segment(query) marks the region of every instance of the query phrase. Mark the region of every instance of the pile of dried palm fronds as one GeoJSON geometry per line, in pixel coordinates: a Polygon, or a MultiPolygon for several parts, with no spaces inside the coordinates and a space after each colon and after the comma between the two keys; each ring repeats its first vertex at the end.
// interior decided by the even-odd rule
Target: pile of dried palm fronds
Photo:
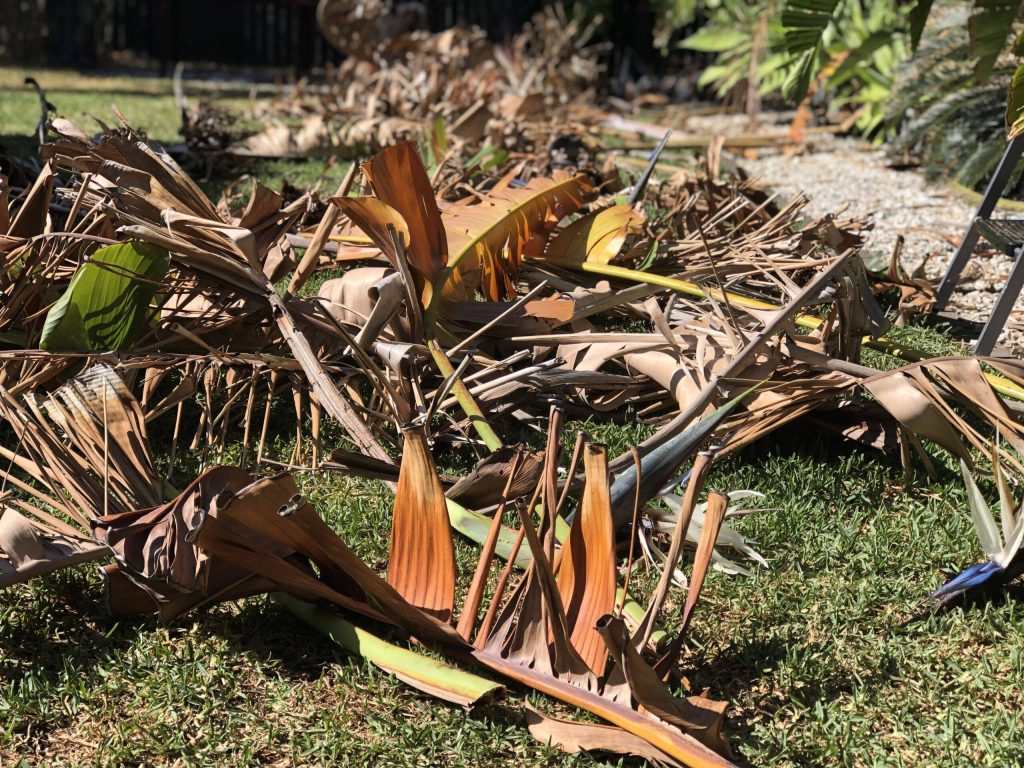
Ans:
{"type": "Polygon", "coordinates": [[[259,157],[357,156],[403,140],[417,140],[431,133],[439,162],[452,152],[467,160],[482,150],[488,158],[542,149],[565,135],[579,133],[578,118],[595,112],[590,105],[601,69],[597,55],[601,46],[591,43],[597,19],[586,21],[580,13],[571,14],[559,5],[543,10],[506,45],[492,44],[480,28],[453,28],[440,33],[414,32],[378,35],[363,27],[370,21],[365,8],[347,9],[344,18],[320,20],[323,28],[362,40],[345,46],[351,54],[339,67],[327,69],[327,85],[318,87],[301,80],[272,102],[256,102],[247,115],[240,115],[233,141],[226,141],[232,125],[223,112],[204,101],[183,109],[183,131],[187,144],[203,158],[217,151],[259,157]]]}
{"type": "MultiPolygon", "coordinates": [[[[570,749],[613,749],[669,764],[726,765],[721,703],[668,690],[716,546],[747,547],[734,531],[719,541],[729,499],[701,489],[714,459],[808,413],[867,443],[928,457],[921,440],[932,441],[972,464],[978,448],[1004,471],[1019,472],[1024,430],[993,390],[993,375],[975,358],[926,360],[884,374],[857,360],[864,340],[876,345],[885,325],[857,253],[862,222],[829,219],[800,224],[801,199],[781,208],[748,183],[691,175],[633,186],[627,199],[591,175],[543,171],[536,161],[478,174],[473,184],[429,177],[416,146],[400,142],[361,166],[365,196],[351,197],[360,169],[354,168],[318,222],[308,195],[291,201],[256,183],[244,211],[214,205],[169,156],[124,125],[94,140],[59,119],[37,183],[15,200],[0,180],[0,417],[5,425],[0,453],[9,463],[0,528],[0,586],[60,567],[103,558],[112,611],[175,616],[203,604],[274,590],[299,615],[331,632],[346,618],[417,641],[483,673],[522,684],[598,715],[614,728],[531,715],[535,735],[570,749]],[[368,566],[322,521],[288,472],[303,469],[383,478],[396,492],[386,576],[368,566]],[[564,413],[644,420],[659,427],[645,444],[616,458],[581,434],[570,454],[560,440],[564,413]],[[688,538],[697,548],[674,639],[659,630],[688,538]],[[661,578],[645,608],[627,595],[639,550],[661,565],[661,578]],[[286,463],[267,459],[267,440],[284,405],[294,409],[294,451],[286,463]],[[452,529],[480,543],[478,566],[460,589],[452,529]],[[439,476],[433,455],[450,448],[475,455],[475,469],[459,479],[439,476]],[[315,293],[305,288],[319,268],[336,271],[315,293]],[[671,511],[647,509],[650,501],[668,493],[671,511]],[[150,449],[156,433],[171,435],[165,452],[150,449]],[[331,438],[325,420],[341,427],[347,439],[331,438]],[[544,438],[543,450],[524,443],[532,432],[544,438]],[[990,442],[996,429],[1010,448],[990,442]],[[61,186],[54,169],[71,172],[61,186]]],[[[500,685],[376,639],[357,646],[378,664],[425,691],[466,705],[500,692],[500,685]]],[[[1024,363],[990,360],[1003,390],[1024,386],[1024,363]]]]}

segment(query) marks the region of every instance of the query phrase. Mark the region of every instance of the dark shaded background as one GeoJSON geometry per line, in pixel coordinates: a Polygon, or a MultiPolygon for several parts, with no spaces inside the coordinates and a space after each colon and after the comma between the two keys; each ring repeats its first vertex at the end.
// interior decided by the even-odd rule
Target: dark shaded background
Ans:
{"type": "MultiPolygon", "coordinates": [[[[243,66],[289,68],[300,73],[317,66],[340,61],[343,55],[332,49],[317,28],[315,18],[316,0],[0,0],[0,62],[7,64],[88,69],[115,63],[135,63],[167,70],[179,61],[243,66]]],[[[429,29],[436,31],[458,24],[477,24],[498,42],[512,35],[544,4],[543,0],[421,0],[429,29]]],[[[650,40],[654,17],[647,2],[627,2],[623,0],[592,1],[582,5],[600,8],[615,21],[606,25],[605,34],[614,45],[610,63],[614,66],[624,60],[653,63],[655,59],[650,40]]]]}

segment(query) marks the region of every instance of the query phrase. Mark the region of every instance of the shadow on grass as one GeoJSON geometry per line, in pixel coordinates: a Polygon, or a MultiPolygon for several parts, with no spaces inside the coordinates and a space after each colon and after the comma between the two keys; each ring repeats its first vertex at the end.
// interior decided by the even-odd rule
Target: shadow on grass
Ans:
{"type": "Polygon", "coordinates": [[[37,140],[34,135],[9,134],[1,134],[0,139],[0,174],[6,176],[9,184],[15,188],[28,188],[35,180],[42,163],[38,156],[38,147],[37,140]]]}
{"type": "Polygon", "coordinates": [[[1024,570],[1024,560],[1010,566],[1007,577],[990,582],[980,589],[963,593],[944,603],[940,603],[929,601],[916,613],[898,626],[903,627],[919,624],[935,616],[942,616],[953,613],[965,614],[1001,608],[1014,604],[1024,604],[1024,579],[1020,578],[1024,570]]]}
{"type": "Polygon", "coordinates": [[[29,584],[17,585],[5,590],[0,616],[0,694],[4,700],[21,699],[12,709],[5,725],[9,733],[31,732],[36,739],[71,722],[72,714],[49,706],[50,698],[69,684],[91,685],[106,662],[129,649],[141,632],[149,632],[157,625],[154,618],[144,617],[127,621],[110,617],[97,583],[86,576],[88,566],[45,576],[29,584]]]}
{"type": "Polygon", "coordinates": [[[817,702],[827,702],[852,693],[859,687],[880,686],[899,678],[899,669],[894,659],[884,656],[879,659],[877,668],[870,672],[838,676],[827,680],[804,680],[797,693],[786,691],[786,695],[757,695],[756,710],[750,711],[739,705],[758,685],[766,681],[776,666],[785,661],[792,646],[798,643],[806,654],[813,656],[827,648],[828,642],[807,642],[797,638],[772,636],[763,640],[754,638],[740,644],[732,643],[712,658],[691,660],[692,675],[690,681],[695,691],[708,689],[712,698],[729,701],[733,704],[727,712],[725,732],[734,750],[731,758],[735,764],[744,768],[755,768],[755,764],[743,756],[737,748],[757,742],[755,732],[757,721],[764,719],[772,720],[779,711],[791,705],[795,696],[808,707],[817,702]]]}
{"type": "MultiPolygon", "coordinates": [[[[324,674],[328,664],[348,660],[358,666],[364,663],[361,658],[347,651],[269,599],[250,599],[238,615],[224,616],[224,627],[217,627],[215,623],[205,622],[203,627],[221,632],[240,652],[276,662],[275,671],[293,682],[312,682],[324,674]]],[[[482,668],[473,670],[505,685],[509,692],[504,700],[481,704],[464,713],[468,718],[497,727],[513,727],[526,732],[528,725],[522,706],[533,690],[512,681],[497,677],[482,668]]],[[[411,687],[403,686],[403,695],[421,698],[438,707],[445,707],[457,712],[463,712],[458,706],[430,696],[411,687]]],[[[643,759],[613,755],[607,764],[631,768],[641,768],[649,764],[643,759]]],[[[391,635],[387,628],[359,619],[359,625],[385,638],[401,644],[402,640],[391,635]]],[[[601,760],[593,765],[606,765],[601,760]]]]}

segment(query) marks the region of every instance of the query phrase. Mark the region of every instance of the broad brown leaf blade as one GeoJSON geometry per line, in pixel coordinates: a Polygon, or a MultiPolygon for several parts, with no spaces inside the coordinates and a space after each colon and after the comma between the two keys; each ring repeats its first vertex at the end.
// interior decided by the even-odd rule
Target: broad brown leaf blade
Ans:
{"type": "MultiPolygon", "coordinates": [[[[1008,410],[1001,399],[996,394],[986,376],[978,357],[965,358],[941,358],[930,361],[924,367],[946,383],[975,411],[983,418],[991,423],[1004,439],[1008,441],[1018,454],[1024,455],[1024,426],[1008,410]]],[[[921,384],[921,379],[917,376],[917,383],[921,384]]]]}
{"type": "Polygon", "coordinates": [[[199,547],[212,554],[221,555],[275,582],[283,589],[305,598],[325,599],[378,621],[392,622],[424,641],[466,649],[466,644],[449,625],[409,604],[399,593],[353,553],[300,494],[294,481],[288,474],[255,481],[217,506],[216,515],[209,515],[197,540],[199,547]],[[319,571],[319,579],[307,570],[301,570],[282,558],[269,559],[268,543],[288,547],[315,564],[319,571]]]}
{"type": "Polygon", "coordinates": [[[454,547],[444,494],[427,443],[424,428],[404,429],[404,445],[393,516],[388,581],[409,603],[445,622],[450,620],[454,608],[456,575],[454,547]]]}
{"type": "Polygon", "coordinates": [[[622,619],[608,615],[598,623],[598,628],[607,646],[608,652],[616,662],[617,666],[609,675],[606,687],[626,685],[630,695],[645,710],[659,719],[676,726],[718,752],[728,752],[728,745],[721,733],[726,703],[692,697],[688,699],[675,698],[665,686],[660,675],[643,659],[630,641],[628,631],[622,619]]]}
{"type": "Polygon", "coordinates": [[[696,768],[733,768],[733,763],[707,746],[695,737],[647,713],[638,712],[629,703],[613,700],[596,692],[543,673],[496,653],[475,651],[473,657],[492,670],[561,701],[592,713],[635,735],[684,764],[696,768]]]}
{"type": "Polygon", "coordinates": [[[25,197],[21,207],[13,218],[5,234],[11,237],[20,237],[27,238],[39,235],[47,231],[47,224],[49,220],[50,203],[56,175],[49,161],[43,167],[28,193],[25,197]]]}
{"type": "Polygon", "coordinates": [[[408,248],[410,241],[410,233],[409,226],[400,212],[381,200],[371,197],[331,197],[330,202],[339,208],[386,256],[394,268],[398,268],[398,257],[393,240],[388,230],[390,225],[402,238],[408,248]]]}
{"type": "Polygon", "coordinates": [[[392,207],[406,222],[408,229],[407,251],[410,264],[424,279],[428,285],[433,285],[448,262],[448,249],[445,231],[430,182],[413,142],[404,142],[383,150],[362,166],[364,172],[379,200],[392,207]]]}
{"type": "Polygon", "coordinates": [[[75,538],[53,531],[46,530],[11,507],[6,505],[0,508],[0,589],[58,569],[101,558],[107,554],[105,548],[89,540],[75,538]]]}
{"type": "Polygon", "coordinates": [[[971,456],[964,443],[945,417],[937,410],[926,395],[922,393],[911,377],[899,370],[865,380],[862,384],[881,405],[905,427],[920,436],[938,444],[960,458],[972,464],[971,456]]]}
{"type": "MultiPolygon", "coordinates": [[[[205,515],[218,497],[235,494],[251,480],[248,474],[236,467],[214,467],[198,477],[175,499],[165,505],[99,517],[93,525],[93,535],[112,551],[123,575],[148,594],[164,619],[171,619],[205,602],[214,594],[223,599],[240,596],[238,592],[224,593],[240,582],[251,588],[241,594],[253,594],[270,588],[270,583],[261,579],[251,580],[251,571],[224,560],[205,557],[192,543],[196,529],[203,524],[205,515]]],[[[115,594],[111,591],[112,611],[125,613],[114,601],[115,594]]]]}
{"type": "MultiPolygon", "coordinates": [[[[512,466],[516,457],[521,452],[522,446],[504,446],[481,460],[473,470],[459,479],[446,493],[447,497],[465,507],[472,509],[482,509],[500,502],[512,466]]],[[[542,466],[543,452],[537,451],[529,451],[522,454],[522,465],[516,473],[514,480],[508,491],[508,498],[513,499],[527,494],[536,486],[542,466]]]]}

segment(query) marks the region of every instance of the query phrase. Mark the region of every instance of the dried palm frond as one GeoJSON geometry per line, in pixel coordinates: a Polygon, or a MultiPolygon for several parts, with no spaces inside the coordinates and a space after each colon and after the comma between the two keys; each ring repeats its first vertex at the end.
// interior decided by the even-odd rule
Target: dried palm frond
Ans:
{"type": "MultiPolygon", "coordinates": [[[[407,449],[418,459],[402,463],[392,541],[406,541],[393,554],[387,583],[360,561],[316,514],[288,476],[252,482],[235,468],[213,468],[169,505],[145,512],[105,517],[98,522],[104,539],[114,547],[121,569],[144,590],[177,609],[269,582],[301,597],[325,600],[362,616],[393,624],[424,642],[458,657],[472,658],[487,669],[600,715],[675,760],[691,765],[728,765],[707,747],[725,748],[719,732],[723,707],[701,698],[675,699],[633,647],[620,618],[613,617],[616,575],[606,451],[596,444],[584,448],[586,487],[567,542],[554,560],[545,542],[556,514],[548,478],[559,450],[551,439],[537,494],[544,500],[539,529],[528,507],[519,507],[522,535],[531,551],[532,562],[506,602],[500,590],[492,599],[493,625],[471,645],[446,620],[455,597],[452,573],[407,548],[408,543],[432,538],[451,547],[451,531],[446,516],[419,516],[417,538],[408,527],[417,511],[403,488],[440,489],[424,443],[417,441],[407,449]],[[140,555],[145,552],[165,552],[166,556],[154,560],[140,555]],[[405,593],[430,609],[425,611],[405,599],[405,593]],[[595,590],[594,579],[601,579],[603,589],[595,590]]],[[[702,558],[710,559],[710,552],[698,556],[698,581],[702,558]]],[[[472,632],[475,621],[464,624],[472,632]]]]}
{"type": "MultiPolygon", "coordinates": [[[[253,104],[240,123],[262,126],[257,130],[235,127],[233,140],[224,141],[223,119],[205,101],[183,111],[183,132],[194,150],[212,158],[225,151],[242,156],[355,156],[430,135],[437,165],[451,152],[467,161],[504,163],[509,151],[540,151],[553,144],[562,133],[578,136],[583,130],[572,126],[575,118],[593,111],[589,104],[603,68],[598,57],[602,47],[592,42],[599,19],[558,7],[546,7],[506,45],[494,45],[480,27],[452,28],[436,34],[409,30],[401,7],[390,13],[383,3],[325,0],[318,7],[318,19],[329,40],[349,54],[337,68],[328,68],[326,88],[297,82],[271,104],[253,104]],[[216,145],[210,146],[208,126],[213,126],[216,145]]],[[[451,188],[464,176],[465,169],[453,163],[445,172],[451,188]]],[[[586,158],[586,151],[576,153],[573,165],[586,158]]]]}
{"type": "MultiPolygon", "coordinates": [[[[401,143],[372,158],[362,169],[371,195],[349,197],[358,170],[353,166],[320,223],[307,220],[311,197],[285,198],[257,184],[240,216],[214,204],[170,157],[125,126],[94,140],[59,120],[48,154],[55,166],[77,174],[57,197],[72,206],[64,234],[51,236],[52,173],[45,171],[16,211],[3,204],[0,330],[20,348],[0,352],[0,416],[12,428],[0,456],[10,461],[0,532],[2,578],[11,581],[102,554],[86,535],[91,527],[117,561],[105,569],[113,609],[175,616],[206,603],[272,590],[289,592],[294,610],[324,626],[368,619],[447,655],[592,712],[615,726],[611,730],[542,720],[534,728],[563,745],[603,744],[670,763],[723,766],[722,703],[674,697],[663,684],[676,666],[718,545],[743,542],[723,532],[728,496],[702,490],[713,460],[809,413],[823,419],[852,410],[869,433],[883,410],[913,446],[930,439],[970,464],[980,450],[1000,471],[1023,473],[1024,429],[996,392],[1024,388],[1024,367],[1012,361],[940,358],[881,373],[860,364],[860,349],[887,326],[859,260],[860,222],[826,219],[795,228],[802,201],[780,206],[750,185],[686,176],[638,187],[634,206],[604,195],[585,173],[543,173],[537,161],[452,179],[427,170],[415,146],[401,143]],[[319,467],[396,482],[386,579],[358,558],[318,515],[284,469],[319,467]],[[654,594],[646,609],[627,597],[632,557],[619,580],[618,544],[634,542],[644,505],[666,488],[695,453],[654,594]],[[604,448],[582,437],[568,463],[559,442],[564,411],[651,423],[657,431],[636,450],[610,460],[604,448]],[[179,470],[181,452],[196,457],[181,493],[157,480],[145,430],[157,420],[171,435],[167,478],[179,470]],[[468,593],[460,596],[452,527],[482,545],[468,593]],[[438,476],[434,456],[454,443],[478,458],[476,470],[461,478],[438,476]],[[296,431],[290,460],[270,463],[264,451],[273,428],[296,431]],[[687,540],[697,546],[685,600],[670,599],[687,540]],[[342,270],[314,296],[300,294],[320,265],[342,270]],[[655,627],[675,601],[682,629],[670,643],[655,627]],[[327,445],[321,413],[340,423],[353,445],[327,445]],[[544,452],[509,443],[531,430],[548,438],[544,452]],[[85,306],[103,328],[64,328],[85,306]],[[240,436],[241,466],[217,466],[240,436]],[[287,424],[271,425],[281,397],[287,401],[287,424]],[[253,476],[260,464],[275,467],[273,477],[253,476]],[[309,248],[300,261],[291,256],[291,245],[309,248]],[[105,287],[84,299],[83,284],[105,287]],[[992,447],[991,430],[1010,445],[992,447]],[[321,261],[331,244],[339,257],[321,261]]],[[[401,671],[420,688],[467,705],[499,688],[475,679],[453,689],[401,671]]],[[[520,85],[551,75],[502,63],[520,85]]],[[[385,648],[376,663],[394,671],[395,660],[385,648]]]]}
{"type": "Polygon", "coordinates": [[[6,494],[0,525],[0,587],[49,571],[106,555],[91,539],[91,524],[101,513],[126,511],[158,502],[163,492],[153,469],[142,411],[133,395],[110,367],[100,362],[43,398],[32,394],[20,399],[6,389],[0,389],[0,416],[16,436],[15,449],[0,446],[0,455],[10,464],[3,483],[21,491],[23,498],[6,494]]]}
{"type": "Polygon", "coordinates": [[[198,187],[167,154],[152,149],[129,128],[111,133],[96,144],[65,122],[55,126],[60,137],[48,150],[59,162],[90,173],[86,199],[93,199],[113,218],[124,224],[120,232],[169,250],[172,264],[187,276],[216,289],[222,299],[225,291],[232,297],[251,297],[262,301],[265,313],[274,317],[277,333],[305,371],[320,404],[339,421],[363,450],[384,460],[389,457],[343,394],[327,376],[307,337],[298,328],[293,305],[283,300],[263,270],[271,253],[304,208],[303,199],[283,207],[281,196],[257,184],[244,214],[236,221],[225,221],[198,187]]]}

